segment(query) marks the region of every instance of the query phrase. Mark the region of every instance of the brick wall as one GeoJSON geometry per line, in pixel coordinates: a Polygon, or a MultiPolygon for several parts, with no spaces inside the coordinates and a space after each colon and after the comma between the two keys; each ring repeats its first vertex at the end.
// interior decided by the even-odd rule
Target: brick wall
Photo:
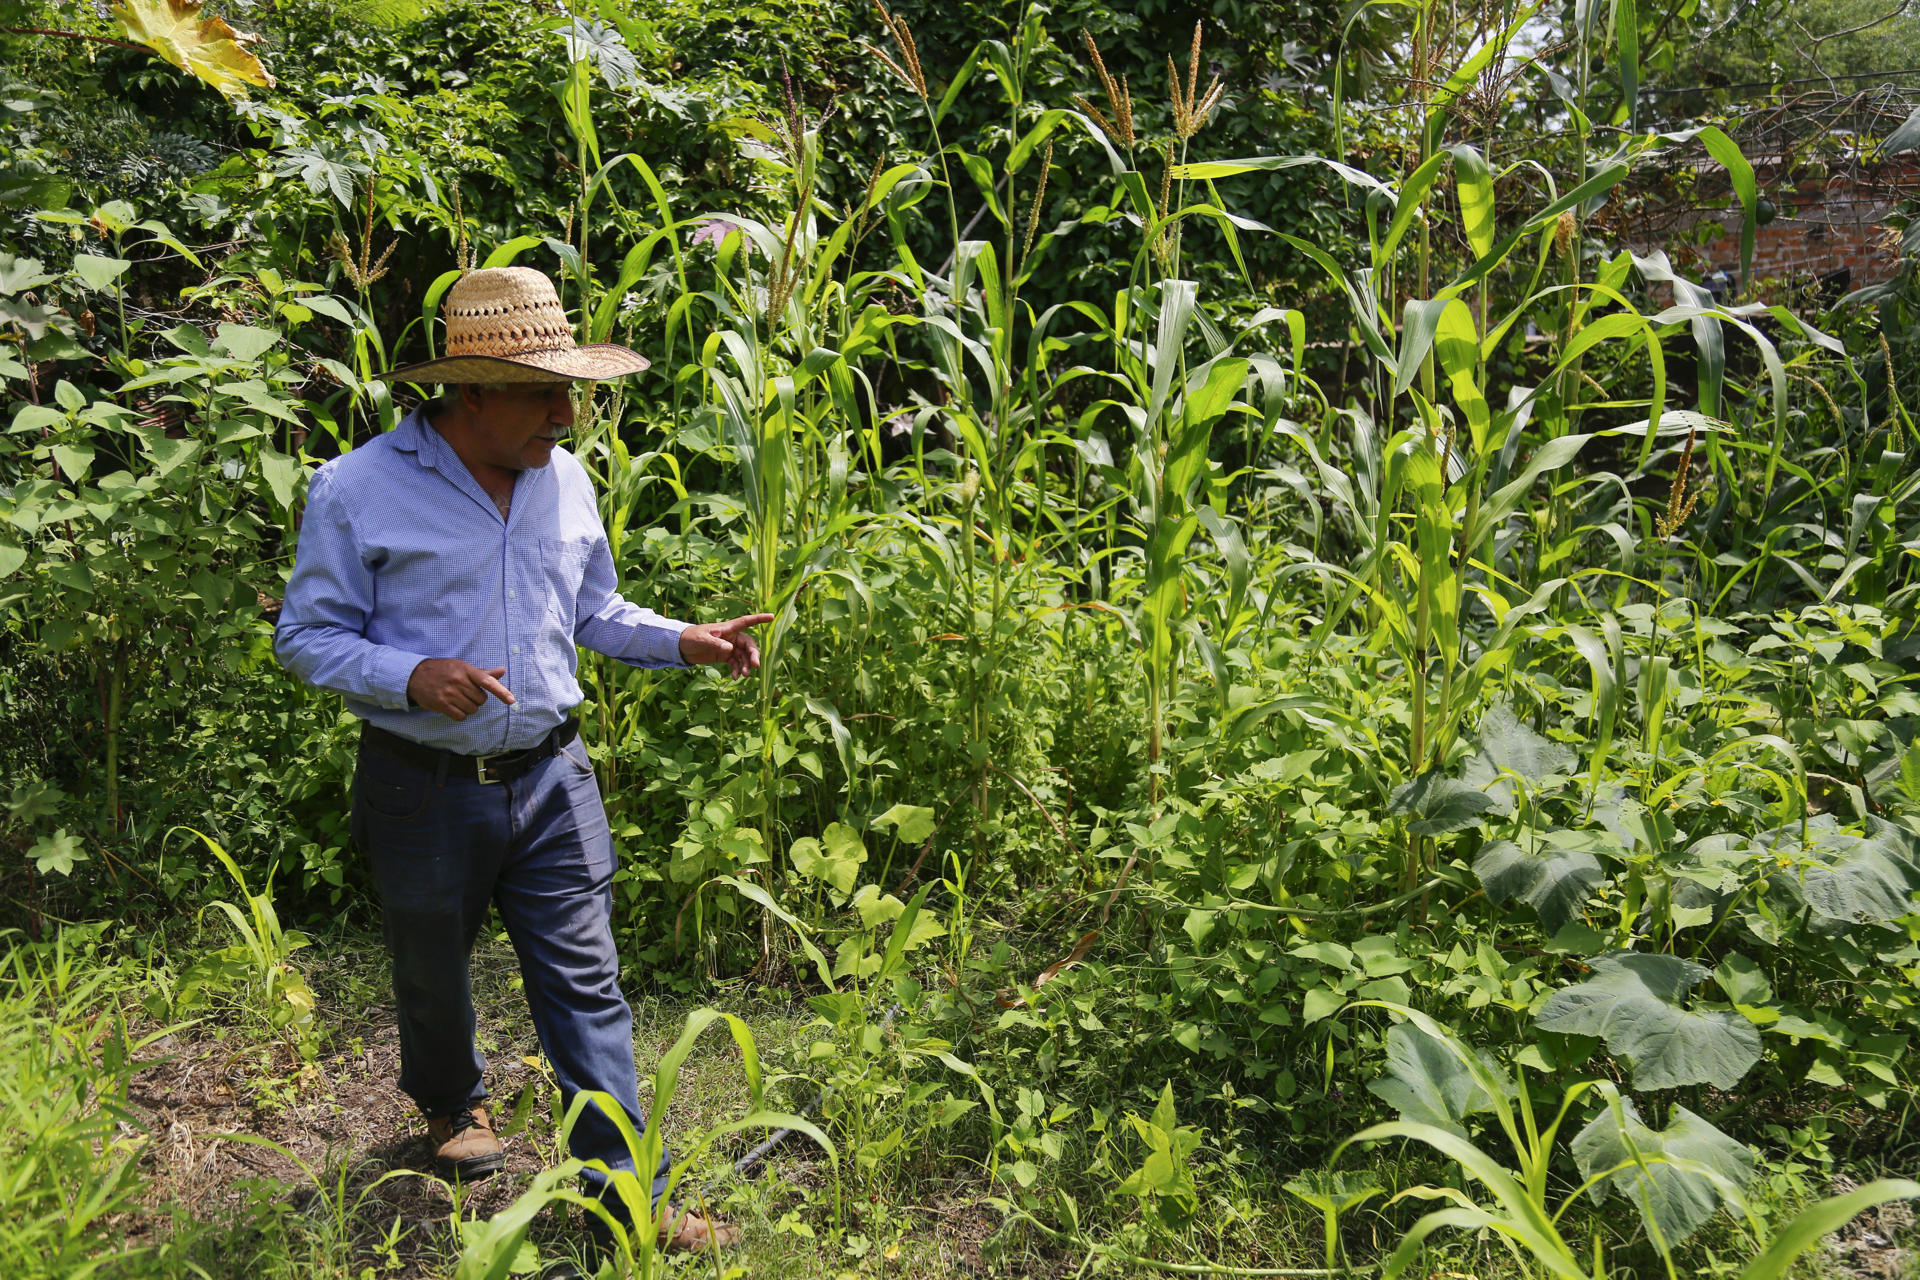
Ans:
{"type": "MultiPolygon", "coordinates": [[[[1898,265],[1898,233],[1886,224],[1895,206],[1884,198],[1884,185],[1869,193],[1842,179],[1802,183],[1789,195],[1771,192],[1777,211],[1773,220],[1757,229],[1752,270],[1754,281],[1763,285],[1772,280],[1804,285],[1826,278],[1831,286],[1849,290],[1888,280],[1898,265]]],[[[1740,215],[1737,207],[1718,216],[1724,233],[1700,250],[1712,270],[1723,270],[1737,277],[1740,266],[1740,215]]]]}

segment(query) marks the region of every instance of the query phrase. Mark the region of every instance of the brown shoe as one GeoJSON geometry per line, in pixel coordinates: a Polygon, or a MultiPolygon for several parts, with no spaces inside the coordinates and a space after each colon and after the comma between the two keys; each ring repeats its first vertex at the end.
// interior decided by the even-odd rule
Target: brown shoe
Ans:
{"type": "Polygon", "coordinates": [[[435,1145],[435,1162],[441,1173],[457,1181],[476,1180],[500,1171],[504,1166],[504,1152],[498,1139],[491,1129],[485,1110],[477,1105],[443,1117],[429,1118],[428,1125],[430,1139],[435,1145]]]}
{"type": "Polygon", "coordinates": [[[740,1231],[736,1226],[716,1221],[710,1221],[682,1207],[668,1206],[657,1240],[657,1247],[669,1252],[702,1252],[734,1246],[740,1241],[740,1231]]]}

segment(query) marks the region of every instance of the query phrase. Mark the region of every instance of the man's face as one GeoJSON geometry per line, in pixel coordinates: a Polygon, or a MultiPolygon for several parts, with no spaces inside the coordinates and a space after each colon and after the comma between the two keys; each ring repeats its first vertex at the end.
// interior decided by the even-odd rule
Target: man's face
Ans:
{"type": "Polygon", "coordinates": [[[550,462],[555,445],[568,433],[575,420],[570,383],[546,383],[502,388],[490,387],[473,388],[470,401],[478,444],[485,453],[481,461],[508,470],[519,471],[544,467],[550,462]]]}

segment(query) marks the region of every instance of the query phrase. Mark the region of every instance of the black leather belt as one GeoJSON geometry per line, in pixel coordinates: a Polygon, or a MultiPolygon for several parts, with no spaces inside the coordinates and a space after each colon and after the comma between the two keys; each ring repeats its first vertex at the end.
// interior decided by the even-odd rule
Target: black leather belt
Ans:
{"type": "Polygon", "coordinates": [[[392,758],[442,771],[444,776],[471,778],[482,784],[494,784],[514,780],[556,754],[578,735],[578,721],[570,717],[538,743],[526,749],[486,756],[465,755],[417,743],[368,723],[362,725],[362,744],[392,758]]]}

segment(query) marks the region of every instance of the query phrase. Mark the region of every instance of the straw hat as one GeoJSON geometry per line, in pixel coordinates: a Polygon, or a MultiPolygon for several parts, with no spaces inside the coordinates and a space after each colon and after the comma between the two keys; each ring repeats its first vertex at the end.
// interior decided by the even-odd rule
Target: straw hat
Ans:
{"type": "Polygon", "coordinates": [[[451,287],[445,302],[445,356],[395,369],[376,376],[387,381],[452,384],[529,382],[540,383],[612,379],[648,369],[648,360],[620,344],[575,345],[569,320],[548,277],[529,267],[475,269],[462,277],[451,287]]]}

